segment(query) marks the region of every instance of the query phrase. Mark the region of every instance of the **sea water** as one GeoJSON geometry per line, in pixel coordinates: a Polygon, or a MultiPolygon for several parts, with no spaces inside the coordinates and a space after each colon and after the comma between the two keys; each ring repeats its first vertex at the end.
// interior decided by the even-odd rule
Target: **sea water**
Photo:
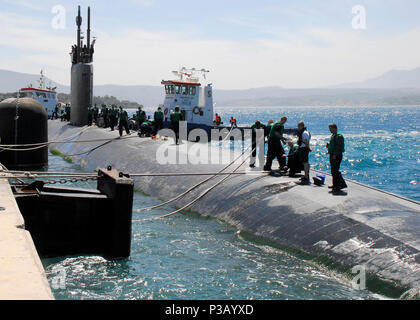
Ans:
{"type": "MultiPolygon", "coordinates": [[[[377,299],[382,297],[366,290],[353,289],[350,282],[335,272],[287,252],[247,238],[238,230],[222,222],[190,213],[184,213],[162,220],[133,223],[132,249],[131,258],[124,260],[109,260],[96,256],[74,256],[42,260],[50,283],[58,276],[65,279],[64,285],[52,287],[55,299],[377,299]]],[[[419,177],[420,173],[420,107],[393,107],[364,107],[342,108],[323,107],[217,108],[217,112],[227,121],[232,116],[236,117],[239,125],[252,124],[256,119],[266,123],[269,119],[278,120],[283,114],[290,118],[286,126],[295,127],[298,121],[304,120],[312,136],[313,151],[309,157],[313,168],[328,171],[329,167],[325,146],[329,139],[328,123],[335,122],[346,139],[346,151],[342,166],[344,177],[420,201],[419,177]]],[[[83,171],[80,166],[66,162],[59,157],[50,155],[50,171],[83,171]]],[[[134,210],[160,203],[155,199],[136,192],[134,198],[134,210]]],[[[134,213],[133,219],[140,220],[161,215],[172,211],[174,207],[168,206],[150,212],[134,213]]],[[[95,183],[76,183],[77,187],[95,188],[95,183]]]]}
{"type": "Polygon", "coordinates": [[[296,128],[299,121],[303,120],[312,137],[311,143],[313,151],[310,155],[310,163],[312,168],[328,172],[330,170],[329,159],[325,145],[329,141],[331,134],[328,128],[329,123],[336,123],[339,129],[345,138],[346,149],[341,166],[343,176],[387,191],[394,192],[409,198],[420,201],[420,106],[366,107],[356,106],[352,107],[261,107],[235,108],[217,108],[216,112],[220,113],[225,123],[229,123],[229,117],[235,116],[239,125],[251,125],[258,119],[265,125],[270,119],[277,121],[284,115],[289,117],[285,127],[296,128]]]}

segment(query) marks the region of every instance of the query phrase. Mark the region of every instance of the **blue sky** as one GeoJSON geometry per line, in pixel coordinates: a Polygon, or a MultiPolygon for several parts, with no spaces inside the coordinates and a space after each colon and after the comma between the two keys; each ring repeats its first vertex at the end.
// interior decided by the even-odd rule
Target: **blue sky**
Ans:
{"type": "MultiPolygon", "coordinates": [[[[412,69],[420,66],[420,2],[412,0],[338,0],[264,1],[233,0],[217,1],[109,0],[91,1],[79,0],[84,18],[88,4],[92,7],[92,33],[98,37],[95,58],[95,84],[142,84],[159,85],[161,79],[170,77],[170,71],[182,66],[210,69],[215,87],[228,89],[270,86],[295,87],[318,87],[363,80],[377,76],[391,69],[412,69]],[[352,7],[361,4],[366,9],[366,29],[356,30],[352,28],[352,7]]],[[[77,10],[77,2],[64,0],[43,0],[38,3],[28,0],[0,0],[0,68],[22,72],[37,73],[43,67],[48,77],[68,85],[70,64],[68,53],[75,40],[75,25],[74,20],[77,10]],[[55,29],[50,25],[54,15],[51,11],[57,4],[65,8],[66,29],[55,29]]]]}

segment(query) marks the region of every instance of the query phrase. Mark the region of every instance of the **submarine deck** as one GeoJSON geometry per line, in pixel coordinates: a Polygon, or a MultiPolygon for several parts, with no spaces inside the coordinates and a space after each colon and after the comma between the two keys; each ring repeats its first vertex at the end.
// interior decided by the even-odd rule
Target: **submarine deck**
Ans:
{"type": "MultiPolygon", "coordinates": [[[[420,289],[420,204],[412,200],[347,180],[348,194],[334,196],[329,193],[326,186],[300,185],[296,178],[282,177],[274,177],[266,175],[235,175],[228,179],[192,206],[190,209],[206,216],[211,216],[225,221],[241,230],[279,245],[314,255],[326,257],[333,261],[351,268],[357,265],[363,265],[369,274],[381,279],[388,280],[406,288],[420,289]]],[[[160,165],[156,160],[157,151],[165,142],[148,138],[135,137],[106,144],[90,153],[71,157],[89,170],[110,165],[121,171],[129,173],[176,173],[217,172],[226,164],[170,164],[160,165]]],[[[58,144],[50,146],[68,155],[84,152],[100,145],[102,143],[76,143],[79,139],[117,138],[118,132],[92,127],[80,133],[82,129],[59,121],[49,121],[49,140],[62,140],[80,134],[71,144],[58,144]]],[[[163,200],[171,199],[203,180],[203,176],[135,177],[135,187],[146,193],[163,200]]],[[[194,199],[206,189],[223,178],[217,177],[192,192],[173,204],[180,208],[194,199]]],[[[167,150],[177,150],[180,155],[184,155],[200,144],[185,143],[180,146],[170,145],[167,150]]],[[[327,175],[325,185],[331,184],[331,177],[327,175]]],[[[210,147],[210,152],[215,152],[216,147],[210,147]]],[[[248,170],[246,163],[241,170],[248,170]]],[[[230,150],[224,150],[223,155],[230,150]]],[[[234,156],[240,154],[234,151],[234,156]]]]}

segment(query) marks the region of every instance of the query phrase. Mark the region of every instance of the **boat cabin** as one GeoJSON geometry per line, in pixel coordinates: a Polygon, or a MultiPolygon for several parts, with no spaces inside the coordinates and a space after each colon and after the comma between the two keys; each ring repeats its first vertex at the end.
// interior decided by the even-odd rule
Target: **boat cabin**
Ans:
{"type": "Polygon", "coordinates": [[[33,88],[31,83],[27,88],[21,88],[19,91],[19,98],[31,98],[36,100],[43,105],[47,112],[49,117],[51,117],[53,113],[58,102],[57,97],[57,92],[55,91],[56,87],[44,87],[44,76],[41,70],[41,76],[39,80],[38,79],[39,84],[39,88],[33,88]]]}
{"type": "Polygon", "coordinates": [[[182,114],[182,120],[187,121],[189,126],[191,125],[196,127],[209,126],[213,126],[213,99],[212,84],[202,85],[199,81],[199,77],[196,77],[197,73],[201,73],[205,75],[209,71],[183,68],[179,71],[172,72],[180,78],[176,80],[161,81],[165,88],[165,99],[162,108],[164,112],[166,121],[170,121],[170,115],[178,105],[182,114]]]}

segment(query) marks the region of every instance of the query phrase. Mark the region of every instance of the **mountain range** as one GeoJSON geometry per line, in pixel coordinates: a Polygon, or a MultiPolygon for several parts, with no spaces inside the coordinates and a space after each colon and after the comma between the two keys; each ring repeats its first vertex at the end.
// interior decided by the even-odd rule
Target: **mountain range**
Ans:
{"type": "Polygon", "coordinates": [[[380,76],[361,82],[343,84],[335,87],[340,88],[395,88],[420,88],[420,67],[412,70],[392,70],[385,73],[380,76]]]}
{"type": "MultiPolygon", "coordinates": [[[[415,105],[420,104],[420,68],[412,70],[391,70],[378,77],[361,82],[344,84],[326,88],[291,89],[279,87],[266,87],[241,90],[230,90],[214,89],[215,102],[219,106],[296,106],[339,105],[415,105]]],[[[156,106],[162,103],[164,98],[164,89],[160,86],[136,85],[98,85],[94,86],[94,96],[112,96],[122,100],[133,101],[148,106],[156,106]]],[[[38,86],[39,75],[27,74],[4,70],[0,70],[0,92],[15,92],[20,88],[32,84],[34,88],[38,86]]],[[[70,93],[70,87],[56,82],[47,78],[45,83],[49,86],[56,86],[59,93],[70,93]]]]}

